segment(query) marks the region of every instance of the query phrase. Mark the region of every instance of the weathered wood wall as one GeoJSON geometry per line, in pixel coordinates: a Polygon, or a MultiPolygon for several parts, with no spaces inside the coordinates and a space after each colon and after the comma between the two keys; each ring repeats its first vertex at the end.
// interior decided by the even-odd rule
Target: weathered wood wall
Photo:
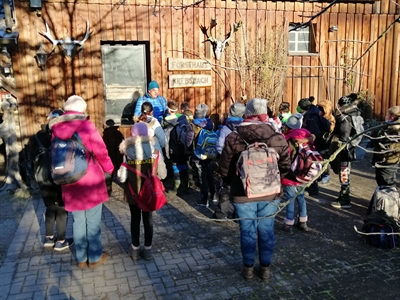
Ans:
{"type": "MultiPolygon", "coordinates": [[[[196,0],[163,0],[159,1],[127,0],[123,1],[109,0],[65,1],[51,0],[44,3],[42,19],[29,10],[29,2],[16,2],[16,14],[20,30],[19,49],[13,61],[19,93],[18,97],[22,139],[33,134],[45,120],[47,113],[53,108],[61,108],[65,99],[72,94],[78,94],[88,101],[88,113],[100,130],[104,122],[104,112],[100,41],[150,41],[151,59],[151,79],[158,81],[161,87],[161,93],[168,99],[190,102],[193,108],[198,104],[204,102],[210,106],[213,113],[224,113],[231,104],[231,98],[239,100],[241,95],[238,74],[231,70],[221,68],[232,58],[228,49],[216,68],[218,74],[212,71],[213,85],[208,88],[194,88],[168,89],[168,80],[167,57],[198,58],[197,54],[214,62],[209,43],[202,43],[204,37],[198,25],[208,25],[211,18],[217,18],[216,37],[223,37],[234,21],[242,20],[248,38],[263,37],[273,24],[282,24],[284,20],[291,22],[303,22],[309,20],[308,16],[319,12],[327,3],[236,1],[207,0],[197,6],[181,9],[183,5],[193,4],[196,0]],[[48,52],[52,45],[37,32],[45,29],[44,20],[48,23],[55,38],[61,38],[68,35],[78,39],[84,38],[86,19],[90,20],[92,34],[82,51],[71,61],[65,60],[58,49],[50,56],[45,71],[39,69],[34,58],[39,42],[44,41],[48,52]]],[[[288,57],[289,68],[284,87],[282,100],[290,102],[294,111],[298,99],[312,95],[319,99],[327,99],[334,101],[346,93],[362,90],[367,91],[369,96],[374,97],[374,111],[376,115],[383,116],[387,108],[393,105],[400,105],[399,72],[399,38],[400,24],[396,24],[356,65],[357,73],[351,81],[344,82],[345,70],[339,66],[348,66],[367,49],[371,42],[379,36],[396,17],[398,7],[388,0],[373,3],[341,3],[334,6],[314,21],[316,30],[317,54],[288,57]],[[329,28],[334,25],[338,26],[338,32],[329,32],[329,28]]],[[[228,47],[233,47],[242,41],[243,31],[239,31],[235,37],[236,41],[228,47]]]]}

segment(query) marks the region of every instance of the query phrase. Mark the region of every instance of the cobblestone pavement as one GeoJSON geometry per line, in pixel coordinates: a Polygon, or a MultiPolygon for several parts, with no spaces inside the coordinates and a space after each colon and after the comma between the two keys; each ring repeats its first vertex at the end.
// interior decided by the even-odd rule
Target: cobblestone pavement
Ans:
{"type": "MultiPolygon", "coordinates": [[[[230,222],[220,223],[200,219],[211,216],[212,210],[195,206],[196,192],[184,199],[170,195],[168,204],[154,215],[154,260],[149,262],[140,259],[135,265],[127,254],[130,246],[130,219],[128,206],[121,201],[121,188],[114,184],[113,198],[103,206],[102,238],[105,251],[110,254],[110,259],[97,269],[77,269],[73,249],[60,253],[42,248],[44,226],[43,213],[45,208],[40,198],[28,201],[18,227],[13,223],[2,225],[1,231],[8,230],[12,232],[11,239],[2,239],[1,244],[9,246],[0,268],[0,299],[163,299],[338,299],[400,299],[400,255],[399,250],[380,250],[364,244],[363,239],[354,231],[353,226],[361,227],[363,216],[376,184],[369,163],[365,161],[354,162],[354,169],[351,177],[353,206],[351,210],[335,210],[328,203],[336,197],[339,186],[336,176],[331,176],[331,183],[320,187],[321,192],[318,198],[307,197],[310,232],[304,233],[297,231],[291,236],[282,231],[283,211],[277,216],[275,231],[276,245],[272,266],[272,277],[263,283],[256,275],[252,280],[244,281],[239,272],[241,261],[238,224],[230,222]]],[[[0,218],[13,213],[13,209],[1,207],[0,218]]],[[[72,237],[72,218],[68,220],[67,236],[72,237]]],[[[15,214],[14,220],[20,220],[15,214]]]]}

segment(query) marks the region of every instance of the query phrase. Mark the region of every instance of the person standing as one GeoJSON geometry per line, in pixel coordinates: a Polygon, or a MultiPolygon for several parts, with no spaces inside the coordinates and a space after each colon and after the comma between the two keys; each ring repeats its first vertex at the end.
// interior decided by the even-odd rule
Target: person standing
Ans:
{"type": "Polygon", "coordinates": [[[253,268],[255,261],[257,238],[258,236],[258,250],[260,265],[259,271],[260,277],[264,280],[270,278],[270,265],[272,258],[274,247],[274,214],[279,210],[280,197],[280,193],[270,195],[265,197],[253,198],[247,197],[239,175],[236,170],[236,164],[242,151],[246,150],[246,144],[244,140],[250,145],[257,142],[264,143],[276,150],[279,156],[278,165],[281,177],[285,176],[288,172],[290,168],[290,159],[288,151],[288,145],[282,134],[275,132],[273,128],[262,120],[268,120],[267,113],[267,107],[268,101],[264,99],[254,98],[247,103],[245,110],[245,119],[236,129],[237,133],[233,132],[227,136],[224,147],[219,160],[219,166],[218,170],[225,184],[230,185],[230,194],[239,219],[240,231],[240,240],[243,263],[241,272],[245,279],[251,279],[253,276],[253,268]],[[272,217],[265,218],[267,215],[272,217]]]}
{"type": "Polygon", "coordinates": [[[161,125],[164,115],[164,114],[167,109],[167,102],[165,98],[159,94],[159,86],[157,82],[153,80],[148,85],[147,93],[139,98],[136,103],[136,105],[134,113],[134,117],[138,117],[141,115],[142,111],[141,111],[143,103],[148,102],[152,104],[154,111],[153,115],[158,121],[161,125]]]}
{"type": "Polygon", "coordinates": [[[108,195],[105,177],[111,177],[114,168],[103,139],[94,125],[85,114],[87,106],[86,102],[79,96],[73,95],[65,102],[64,107],[65,112],[62,116],[55,118],[50,121],[49,126],[52,131],[52,138],[57,137],[61,139],[71,138],[75,132],[78,134],[83,144],[92,155],[87,153],[88,157],[88,168],[86,174],[75,183],[63,185],[61,186],[63,199],[66,211],[72,212],[73,220],[73,233],[76,251],[76,257],[79,268],[84,268],[88,265],[91,268],[95,268],[101,265],[108,259],[108,255],[103,252],[101,237],[101,225],[102,203],[108,200],[108,195]]]}
{"type": "MultiPolygon", "coordinates": [[[[61,191],[61,186],[57,185],[52,181],[51,176],[46,177],[48,178],[36,178],[46,209],[45,214],[45,232],[44,247],[53,247],[55,251],[62,251],[69,248],[73,244],[73,240],[69,240],[65,238],[66,234],[66,229],[68,217],[68,213],[65,209],[61,191]],[[57,236],[54,236],[54,226],[56,225],[57,236]]],[[[45,160],[42,162],[47,164],[45,156],[51,143],[51,132],[47,123],[31,138],[29,143],[30,147],[30,154],[34,158],[33,163],[33,169],[36,175],[39,168],[43,167],[41,164],[41,160],[45,160]]],[[[52,110],[46,119],[50,120],[61,115],[65,112],[61,110],[52,110]]]]}
{"type": "MultiPolygon", "coordinates": [[[[152,212],[144,212],[138,206],[132,194],[128,185],[129,184],[137,196],[144,183],[144,179],[136,173],[129,171],[126,167],[121,166],[117,173],[118,178],[120,182],[125,183],[124,191],[126,201],[128,202],[131,214],[131,234],[132,240],[130,256],[135,263],[141,257],[147,260],[152,260],[152,255],[153,223],[152,212]],[[140,241],[140,226],[141,220],[143,220],[144,230],[144,244],[141,248],[140,241]]],[[[153,169],[154,164],[157,164],[157,175],[160,179],[164,179],[167,174],[165,164],[160,152],[156,147],[155,139],[152,130],[144,123],[140,122],[132,126],[131,133],[131,137],[122,142],[119,147],[120,151],[124,156],[124,162],[144,174],[146,174],[153,169]]]]}

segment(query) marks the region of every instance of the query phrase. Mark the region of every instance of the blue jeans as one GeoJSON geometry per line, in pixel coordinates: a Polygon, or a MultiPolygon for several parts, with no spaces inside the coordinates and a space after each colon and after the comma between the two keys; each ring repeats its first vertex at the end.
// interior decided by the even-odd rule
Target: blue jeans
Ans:
{"type": "MultiPolygon", "coordinates": [[[[260,264],[267,267],[271,262],[274,246],[274,223],[275,217],[268,218],[264,218],[257,220],[239,220],[240,230],[240,241],[243,260],[243,264],[248,265],[253,265],[255,261],[257,238],[258,236],[258,251],[260,264]]],[[[243,203],[233,203],[236,210],[237,216],[239,218],[257,218],[275,214],[279,207],[280,199],[272,201],[267,201],[243,203]]]]}
{"type": "Polygon", "coordinates": [[[306,222],[307,220],[307,213],[306,200],[304,196],[304,191],[300,194],[294,199],[292,198],[294,198],[297,193],[301,188],[301,186],[284,186],[287,201],[293,199],[287,206],[286,207],[286,217],[284,221],[284,223],[288,225],[292,225],[294,224],[295,202],[298,202],[300,221],[302,222],[306,222]]]}
{"type": "Polygon", "coordinates": [[[87,210],[72,212],[73,220],[73,233],[75,245],[76,252],[76,256],[78,263],[85,262],[93,263],[99,261],[101,257],[103,252],[102,248],[101,235],[101,226],[102,204],[99,205],[87,210]]]}

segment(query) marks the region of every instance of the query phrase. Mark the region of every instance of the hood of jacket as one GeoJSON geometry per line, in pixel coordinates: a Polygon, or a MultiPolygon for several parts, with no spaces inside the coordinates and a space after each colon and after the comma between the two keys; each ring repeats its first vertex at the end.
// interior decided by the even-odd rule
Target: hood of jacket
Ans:
{"type": "Polygon", "coordinates": [[[289,130],[287,134],[284,135],[284,136],[286,140],[291,139],[293,139],[298,141],[311,142],[309,141],[313,142],[315,140],[315,136],[312,134],[307,130],[303,128],[299,128],[301,129],[293,129],[289,130]]]}
{"type": "Polygon", "coordinates": [[[228,117],[226,120],[226,126],[232,131],[239,125],[243,122],[243,118],[235,117],[228,117]]]}
{"type": "Polygon", "coordinates": [[[203,128],[207,130],[212,130],[213,128],[213,124],[211,120],[212,119],[206,118],[197,118],[193,119],[193,124],[201,128],[203,128]]]}
{"type": "Polygon", "coordinates": [[[306,119],[310,117],[310,116],[319,115],[320,111],[318,107],[314,105],[312,105],[304,114],[304,119],[306,119]]]}
{"type": "Polygon", "coordinates": [[[153,137],[143,136],[136,136],[125,139],[119,146],[120,153],[126,155],[128,159],[137,160],[144,160],[150,158],[154,154],[155,146],[155,141],[153,137]]]}
{"type": "Polygon", "coordinates": [[[62,139],[67,139],[71,137],[78,128],[84,122],[90,118],[88,116],[81,113],[72,111],[68,111],[62,115],[53,119],[49,123],[49,127],[53,132],[56,136],[62,139]]]}

